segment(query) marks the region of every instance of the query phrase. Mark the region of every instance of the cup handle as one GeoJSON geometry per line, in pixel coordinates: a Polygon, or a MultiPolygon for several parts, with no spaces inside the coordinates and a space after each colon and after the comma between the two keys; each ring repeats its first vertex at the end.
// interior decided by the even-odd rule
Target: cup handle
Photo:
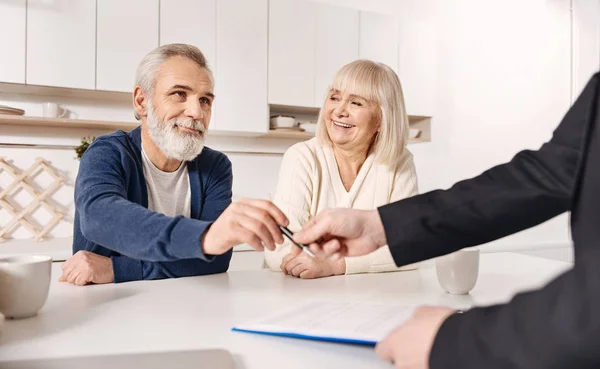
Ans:
{"type": "Polygon", "coordinates": [[[68,109],[66,109],[62,107],[59,108],[63,111],[61,112],[63,113],[59,114],[58,118],[64,118],[68,113],[68,109]]]}

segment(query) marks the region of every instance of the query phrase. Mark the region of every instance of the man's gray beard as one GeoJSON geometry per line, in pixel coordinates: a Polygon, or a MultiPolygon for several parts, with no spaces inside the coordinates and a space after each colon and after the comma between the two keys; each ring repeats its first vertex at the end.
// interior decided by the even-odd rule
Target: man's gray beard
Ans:
{"type": "Polygon", "coordinates": [[[204,127],[201,123],[190,118],[186,119],[173,119],[166,122],[160,121],[156,115],[150,101],[148,101],[147,108],[147,127],[150,136],[160,149],[168,158],[185,161],[190,161],[196,158],[203,151],[205,140],[205,131],[204,127]],[[198,130],[201,134],[198,136],[184,132],[180,132],[176,126],[180,126],[198,130]]]}

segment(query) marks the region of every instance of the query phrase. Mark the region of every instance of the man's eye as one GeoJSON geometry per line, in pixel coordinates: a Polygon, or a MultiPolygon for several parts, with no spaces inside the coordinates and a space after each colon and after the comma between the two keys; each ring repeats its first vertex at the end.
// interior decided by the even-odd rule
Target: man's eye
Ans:
{"type": "Polygon", "coordinates": [[[173,93],[173,94],[178,96],[182,98],[186,98],[187,95],[186,92],[182,91],[177,91],[173,93]]]}
{"type": "Polygon", "coordinates": [[[204,97],[200,98],[200,101],[202,104],[206,104],[210,105],[211,102],[210,99],[206,98],[207,97],[204,97]]]}

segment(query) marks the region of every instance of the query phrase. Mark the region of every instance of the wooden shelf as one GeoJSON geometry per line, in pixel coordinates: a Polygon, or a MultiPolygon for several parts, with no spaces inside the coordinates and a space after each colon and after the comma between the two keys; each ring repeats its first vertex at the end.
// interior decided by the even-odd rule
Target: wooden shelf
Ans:
{"type": "Polygon", "coordinates": [[[64,97],[82,99],[92,99],[96,101],[127,103],[131,104],[132,98],[132,92],[125,92],[83,89],[60,87],[13,83],[0,83],[0,92],[12,94],[20,94],[41,96],[48,97],[64,97]]]}
{"type": "MultiPolygon", "coordinates": [[[[312,107],[306,107],[274,104],[270,104],[270,109],[271,115],[281,114],[292,115],[296,115],[311,116],[313,121],[316,121],[320,110],[320,108],[312,107]]],[[[412,125],[422,121],[431,119],[431,116],[409,115],[409,124],[412,125]]]]}
{"type": "Polygon", "coordinates": [[[269,138],[292,139],[300,141],[308,140],[316,136],[314,133],[306,132],[293,131],[281,130],[271,130],[266,134],[258,137],[269,138]]]}
{"type": "MultiPolygon", "coordinates": [[[[295,116],[299,122],[308,121],[316,122],[321,108],[315,107],[307,107],[287,105],[269,104],[270,115],[277,115],[282,114],[295,116]]],[[[409,140],[409,144],[431,142],[431,121],[432,117],[428,116],[414,115],[409,115],[409,124],[411,129],[418,129],[421,131],[418,138],[409,140]]],[[[276,131],[272,130],[262,137],[277,138],[294,139],[300,141],[307,140],[315,136],[314,134],[305,132],[276,131]]]]}
{"type": "MultiPolygon", "coordinates": [[[[0,125],[26,126],[33,127],[47,127],[70,128],[93,129],[108,131],[113,131],[118,129],[129,131],[139,126],[139,123],[135,122],[101,121],[73,119],[33,117],[22,116],[0,115],[0,125]]],[[[305,132],[283,131],[271,130],[265,134],[249,132],[233,132],[219,131],[211,130],[208,135],[223,136],[254,137],[258,138],[279,139],[287,139],[299,141],[303,141],[308,140],[314,137],[314,133],[305,132]]],[[[411,119],[410,124],[411,128],[417,128],[421,130],[419,138],[409,141],[410,144],[415,143],[430,142],[430,117],[414,116],[410,116],[411,119]]]]}
{"type": "MultiPolygon", "coordinates": [[[[283,131],[271,130],[270,132],[264,135],[257,137],[267,138],[293,139],[299,141],[305,141],[315,137],[314,133],[305,132],[283,131]]],[[[421,143],[430,142],[429,136],[427,132],[422,131],[420,136],[418,138],[409,140],[409,144],[421,143]]]]}
{"type": "Polygon", "coordinates": [[[41,127],[75,128],[95,129],[104,130],[115,130],[120,129],[129,131],[137,127],[140,123],[132,122],[102,121],[56,118],[30,117],[24,116],[0,115],[0,124],[5,125],[41,127]]]}

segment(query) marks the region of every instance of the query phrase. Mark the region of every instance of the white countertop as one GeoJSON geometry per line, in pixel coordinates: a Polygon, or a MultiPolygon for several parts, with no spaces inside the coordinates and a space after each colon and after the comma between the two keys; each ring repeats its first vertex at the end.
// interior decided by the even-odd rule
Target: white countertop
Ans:
{"type": "Polygon", "coordinates": [[[47,303],[36,317],[24,320],[6,321],[0,333],[0,363],[8,360],[132,352],[148,352],[213,348],[225,348],[233,354],[239,368],[257,369],[274,368],[390,368],[389,364],[377,360],[373,348],[231,332],[232,326],[309,299],[387,302],[406,304],[435,304],[464,308],[508,301],[516,292],[541,286],[557,275],[570,268],[572,264],[515,254],[482,254],[478,284],[468,296],[455,296],[444,293],[437,281],[434,268],[430,266],[414,271],[378,274],[342,276],[313,280],[302,280],[269,271],[241,271],[209,276],[80,287],[56,282],[60,273],[60,263],[53,264],[53,281],[47,303]]]}

